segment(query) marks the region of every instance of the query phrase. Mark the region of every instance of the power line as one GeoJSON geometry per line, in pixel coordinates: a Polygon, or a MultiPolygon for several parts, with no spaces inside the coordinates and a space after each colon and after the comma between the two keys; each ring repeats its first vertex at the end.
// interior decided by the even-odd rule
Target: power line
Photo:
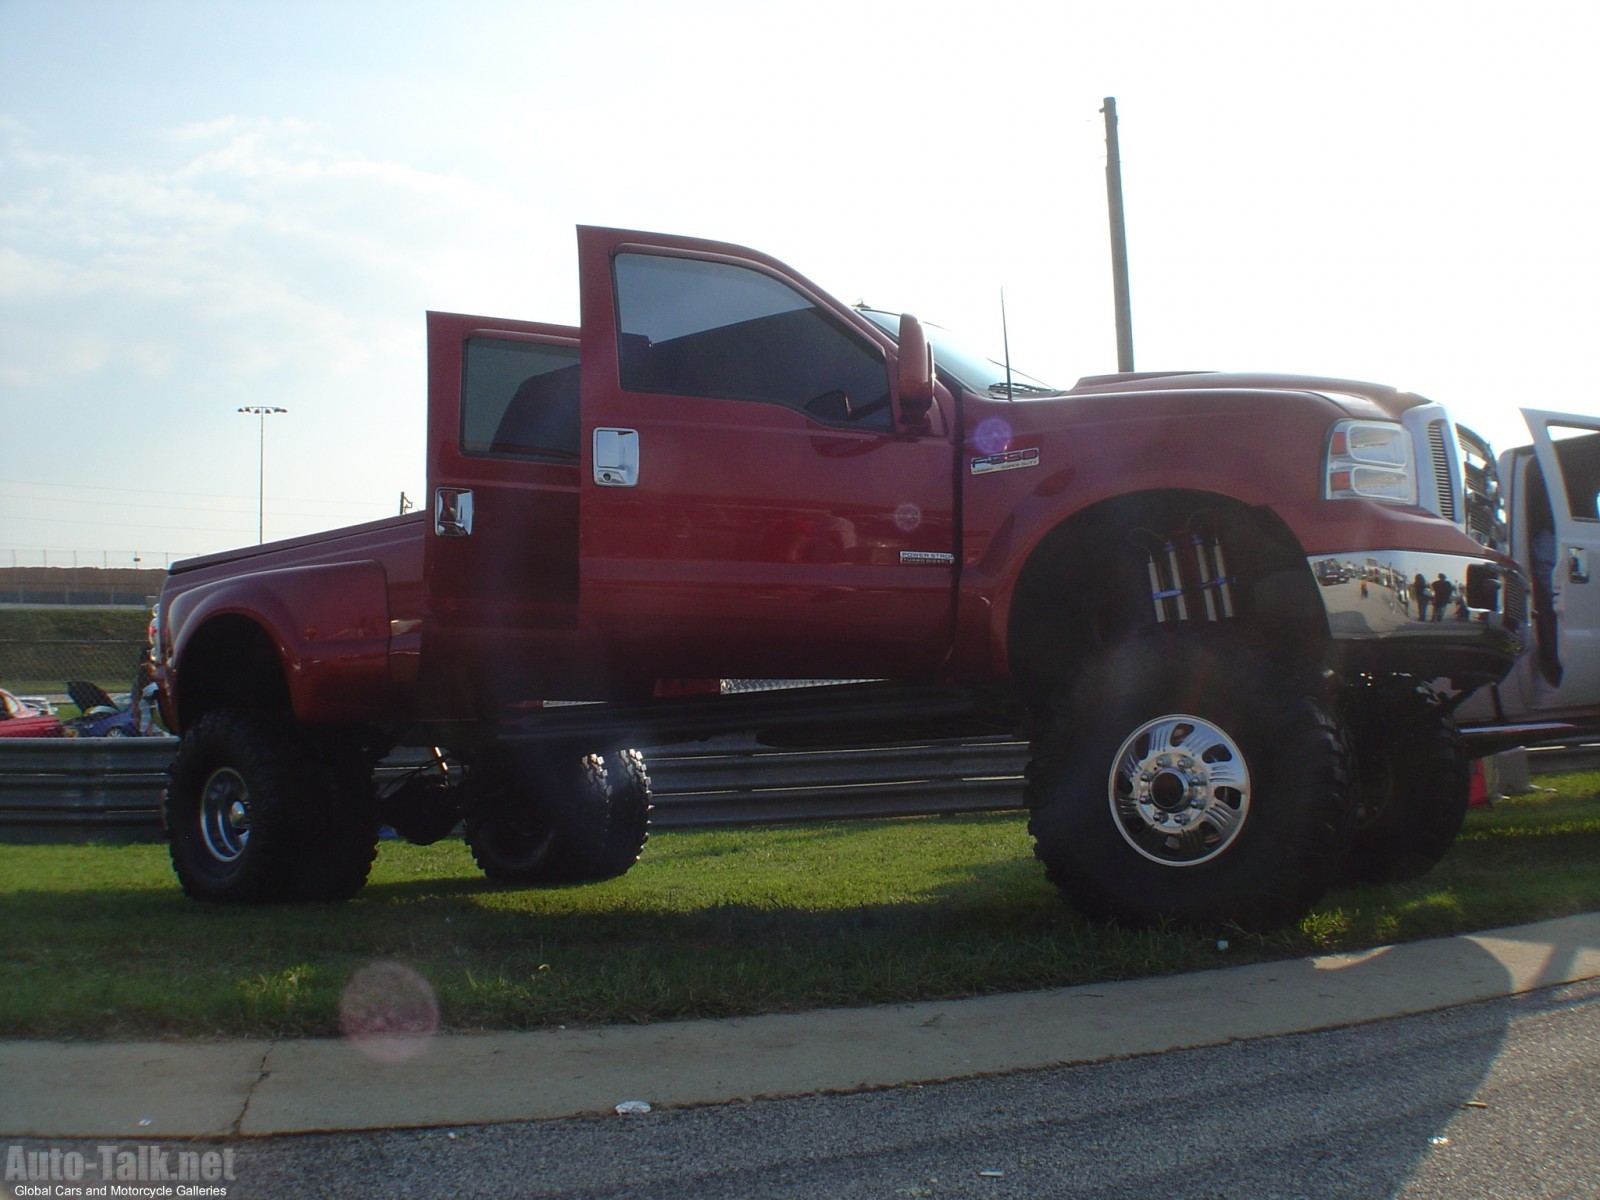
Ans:
{"type": "MultiPolygon", "coordinates": [[[[218,496],[229,499],[253,500],[253,497],[211,492],[198,492],[182,490],[141,488],[105,485],[94,485],[20,479],[0,479],[0,485],[19,485],[24,486],[77,490],[109,491],[123,493],[155,495],[170,495],[206,498],[218,496]]],[[[338,503],[363,503],[360,501],[334,501],[338,503]]]]}
{"type": "MultiPolygon", "coordinates": [[[[106,521],[95,518],[67,518],[30,517],[17,519],[19,524],[48,523],[101,526],[111,528],[129,528],[140,529],[214,533],[220,535],[233,535],[236,531],[229,528],[211,526],[201,527],[159,524],[144,522],[133,523],[106,521]]],[[[277,514],[293,516],[298,514],[277,514]]]]}
{"type": "MultiPolygon", "coordinates": [[[[99,498],[51,497],[0,491],[0,498],[54,506],[66,504],[95,506],[103,510],[110,502],[99,498]]],[[[118,500],[115,505],[119,508],[151,509],[171,511],[174,506],[171,502],[155,503],[118,500]]],[[[244,514],[253,511],[253,505],[249,508],[212,504],[201,510],[207,512],[244,514]]],[[[378,505],[373,502],[343,502],[351,508],[377,509],[378,505]]],[[[304,501],[300,503],[314,505],[318,510],[322,507],[319,501],[304,501]]],[[[294,513],[286,515],[313,515],[294,513]]]]}
{"type": "Polygon", "coordinates": [[[193,551],[155,550],[135,548],[117,549],[96,549],[18,546],[9,549],[9,562],[4,560],[7,550],[0,550],[0,568],[27,569],[129,569],[164,570],[174,562],[216,552],[212,550],[193,551]]]}
{"type": "MultiPolygon", "coordinates": [[[[106,520],[99,517],[66,517],[22,516],[10,514],[0,523],[0,530],[7,525],[18,527],[41,524],[63,524],[86,527],[139,529],[154,532],[168,531],[204,533],[221,537],[242,536],[246,531],[242,524],[226,522],[203,526],[194,526],[155,521],[123,522],[106,520]]],[[[297,532],[283,536],[298,536],[304,533],[325,532],[344,527],[348,524],[360,524],[393,514],[386,511],[347,521],[329,522],[325,515],[297,513],[271,510],[276,528],[291,528],[297,532]]],[[[242,512],[225,510],[218,514],[236,518],[248,515],[242,512]]]]}
{"type": "MultiPolygon", "coordinates": [[[[210,492],[201,493],[163,489],[147,489],[91,485],[65,484],[58,482],[47,483],[27,480],[0,480],[0,484],[47,488],[75,491],[101,491],[122,494],[180,496],[194,498],[246,501],[254,508],[254,498],[210,492]]],[[[315,500],[302,500],[296,497],[275,497],[275,500],[314,504],[320,507],[335,505],[350,507],[371,507],[375,502],[363,500],[325,500],[320,496],[315,500]]],[[[51,498],[19,496],[15,498],[48,500],[51,498]]]]}

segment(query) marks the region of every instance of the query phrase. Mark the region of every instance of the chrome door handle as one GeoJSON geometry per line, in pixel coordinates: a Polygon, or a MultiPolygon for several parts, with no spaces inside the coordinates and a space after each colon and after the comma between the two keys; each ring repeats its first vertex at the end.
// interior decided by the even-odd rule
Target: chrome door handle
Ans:
{"type": "Polygon", "coordinates": [[[640,443],[638,431],[630,429],[597,427],[593,434],[593,478],[596,485],[608,487],[636,487],[638,482],[640,459],[640,443]]]}
{"type": "Polygon", "coordinates": [[[436,491],[434,510],[434,530],[436,535],[442,537],[469,537],[472,532],[474,506],[473,493],[470,489],[439,487],[436,491]]]}

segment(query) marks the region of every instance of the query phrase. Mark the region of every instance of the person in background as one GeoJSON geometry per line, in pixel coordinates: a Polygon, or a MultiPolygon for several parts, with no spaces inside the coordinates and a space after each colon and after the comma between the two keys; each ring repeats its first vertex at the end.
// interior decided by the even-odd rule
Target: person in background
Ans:
{"type": "Polygon", "coordinates": [[[1434,609],[1433,620],[1437,622],[1442,620],[1452,595],[1455,589],[1444,573],[1440,573],[1431,586],[1432,598],[1434,609]]]}

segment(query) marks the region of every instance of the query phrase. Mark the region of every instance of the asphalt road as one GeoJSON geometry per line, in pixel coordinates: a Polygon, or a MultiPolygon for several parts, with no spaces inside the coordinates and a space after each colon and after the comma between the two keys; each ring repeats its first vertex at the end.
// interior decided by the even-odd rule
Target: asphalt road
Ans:
{"type": "MultiPolygon", "coordinates": [[[[1600,980],[1513,997],[1345,1029],[969,1081],[842,1095],[656,1111],[645,1115],[410,1131],[316,1135],[186,1144],[202,1150],[232,1149],[235,1180],[225,1183],[228,1199],[318,1197],[648,1197],[652,1200],[1083,1197],[1141,1200],[1403,1199],[1600,1200],[1600,980]]],[[[28,1142],[21,1147],[94,1150],[94,1143],[28,1142]]]]}

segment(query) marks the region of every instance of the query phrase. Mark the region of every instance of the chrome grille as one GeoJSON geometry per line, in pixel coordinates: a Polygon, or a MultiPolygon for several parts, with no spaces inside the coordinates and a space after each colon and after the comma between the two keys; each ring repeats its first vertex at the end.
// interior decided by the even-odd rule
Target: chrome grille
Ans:
{"type": "Polygon", "coordinates": [[[1503,589],[1501,603],[1503,617],[1508,627],[1519,628],[1527,623],[1527,589],[1519,574],[1508,572],[1503,575],[1503,589]]]}
{"type": "Polygon", "coordinates": [[[1508,535],[1493,451],[1481,437],[1465,427],[1457,426],[1457,432],[1464,472],[1465,523],[1467,532],[1480,543],[1503,551],[1507,549],[1508,535]]]}
{"type": "Polygon", "coordinates": [[[1496,545],[1497,525],[1492,509],[1485,507],[1473,507],[1469,511],[1467,531],[1474,539],[1485,545],[1496,545]]]}
{"type": "Polygon", "coordinates": [[[1427,437],[1433,469],[1434,484],[1441,516],[1453,524],[1458,520],[1450,467],[1450,454],[1448,442],[1448,423],[1444,420],[1433,420],[1427,426],[1427,437]]]}

